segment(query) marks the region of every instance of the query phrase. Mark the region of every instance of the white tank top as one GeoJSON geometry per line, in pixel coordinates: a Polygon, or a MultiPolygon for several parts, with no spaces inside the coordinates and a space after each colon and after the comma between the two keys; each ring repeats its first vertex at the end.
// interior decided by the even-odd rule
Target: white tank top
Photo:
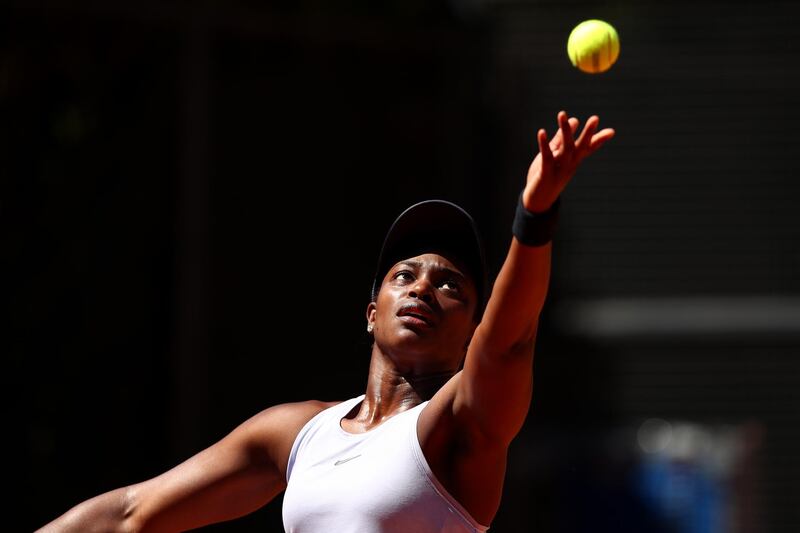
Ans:
{"type": "Polygon", "coordinates": [[[477,523],[469,514],[444,488],[435,477],[423,455],[416,433],[417,418],[427,402],[392,417],[371,431],[359,434],[348,433],[341,427],[340,420],[365,398],[361,395],[320,412],[301,429],[292,447],[287,468],[287,485],[283,501],[283,523],[287,533],[437,533],[486,532],[488,528],[477,523]]]}

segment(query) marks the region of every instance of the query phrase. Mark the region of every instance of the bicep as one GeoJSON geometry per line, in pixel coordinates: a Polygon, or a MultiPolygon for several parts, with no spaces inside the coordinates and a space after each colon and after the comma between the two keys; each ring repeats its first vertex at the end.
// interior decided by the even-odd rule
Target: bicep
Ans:
{"type": "Polygon", "coordinates": [[[469,346],[454,403],[455,412],[463,411],[477,430],[486,435],[494,442],[507,445],[520,430],[529,410],[532,395],[534,350],[539,316],[546,296],[550,269],[550,246],[532,247],[523,246],[513,241],[502,269],[498,276],[484,314],[469,346]]]}
{"type": "Polygon", "coordinates": [[[481,332],[477,330],[470,347],[470,353],[466,359],[456,391],[453,405],[454,411],[469,419],[469,423],[487,437],[507,445],[520,430],[527,416],[532,398],[533,371],[533,357],[536,328],[534,323],[531,333],[502,353],[492,353],[490,348],[484,344],[481,332]]]}
{"type": "Polygon", "coordinates": [[[185,530],[236,518],[252,512],[269,502],[285,488],[284,465],[295,436],[308,416],[308,408],[286,405],[268,409],[244,423],[220,441],[158,477],[130,487],[131,515],[138,526],[143,526],[145,531],[185,530]]]}
{"type": "Polygon", "coordinates": [[[235,435],[230,435],[221,441],[157,477],[130,487],[131,515],[146,531],[177,530],[187,530],[213,523],[232,519],[254,511],[269,501],[284,488],[283,480],[277,468],[265,461],[254,460],[247,448],[235,435]]]}

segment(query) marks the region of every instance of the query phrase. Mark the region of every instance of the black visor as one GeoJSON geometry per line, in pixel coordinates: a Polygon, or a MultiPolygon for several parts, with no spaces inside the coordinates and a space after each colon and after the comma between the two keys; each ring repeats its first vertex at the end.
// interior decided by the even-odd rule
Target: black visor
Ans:
{"type": "Polygon", "coordinates": [[[481,317],[488,295],[488,285],[486,263],[481,239],[473,218],[463,209],[454,203],[443,200],[428,200],[412,205],[400,214],[389,229],[382,247],[372,288],[372,301],[376,300],[384,276],[391,267],[401,260],[427,253],[438,253],[442,255],[451,255],[465,266],[475,285],[478,297],[476,316],[481,317]]]}

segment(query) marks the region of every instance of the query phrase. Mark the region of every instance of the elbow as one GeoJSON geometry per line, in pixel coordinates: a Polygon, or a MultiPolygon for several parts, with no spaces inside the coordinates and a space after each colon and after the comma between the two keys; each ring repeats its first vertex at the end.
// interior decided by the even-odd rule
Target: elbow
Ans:
{"type": "Polygon", "coordinates": [[[135,486],[130,486],[121,489],[120,514],[120,526],[119,531],[123,533],[137,533],[143,530],[142,520],[137,511],[141,508],[138,504],[137,493],[135,486]]]}
{"type": "Polygon", "coordinates": [[[36,533],[60,532],[98,532],[131,533],[142,531],[136,516],[135,493],[128,487],[110,491],[80,503],[55,520],[40,528],[36,533]]]}
{"type": "Polygon", "coordinates": [[[521,359],[525,360],[533,358],[535,345],[535,334],[521,338],[514,342],[506,351],[504,356],[508,359],[517,360],[521,359]]]}

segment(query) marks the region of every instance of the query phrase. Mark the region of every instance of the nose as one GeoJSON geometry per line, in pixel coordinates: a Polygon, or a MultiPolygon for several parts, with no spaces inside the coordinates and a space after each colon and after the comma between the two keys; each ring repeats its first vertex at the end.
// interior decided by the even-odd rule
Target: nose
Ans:
{"type": "Polygon", "coordinates": [[[418,277],[409,289],[409,297],[413,298],[417,298],[429,304],[433,301],[433,296],[432,292],[433,288],[430,282],[424,277],[418,277]]]}

